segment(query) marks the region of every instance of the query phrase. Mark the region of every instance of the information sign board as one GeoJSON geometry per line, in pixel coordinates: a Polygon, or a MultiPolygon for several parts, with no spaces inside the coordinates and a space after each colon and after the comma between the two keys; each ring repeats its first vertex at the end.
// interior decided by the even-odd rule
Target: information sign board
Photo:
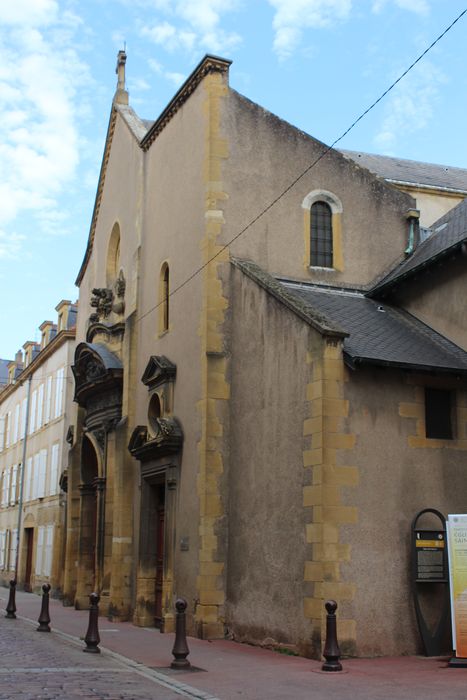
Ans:
{"type": "Polygon", "coordinates": [[[452,632],[453,636],[453,647],[457,657],[467,659],[467,514],[448,515],[447,525],[450,581],[452,632]]]}
{"type": "Polygon", "coordinates": [[[447,576],[445,550],[445,534],[443,530],[415,530],[415,550],[416,572],[416,580],[418,583],[447,581],[447,576]]]}

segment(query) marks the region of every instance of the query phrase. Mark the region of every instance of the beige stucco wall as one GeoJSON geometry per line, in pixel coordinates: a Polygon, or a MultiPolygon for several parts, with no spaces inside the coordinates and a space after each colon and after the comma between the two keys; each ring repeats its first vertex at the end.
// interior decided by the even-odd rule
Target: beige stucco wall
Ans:
{"type": "Polygon", "coordinates": [[[464,199],[463,194],[445,193],[441,190],[430,190],[419,188],[415,186],[394,185],[399,189],[406,192],[416,199],[416,206],[420,211],[420,225],[424,227],[429,227],[464,199]]]}
{"type": "Polygon", "coordinates": [[[417,512],[428,507],[438,509],[445,515],[465,511],[466,383],[454,379],[416,376],[383,369],[361,370],[351,372],[346,387],[346,397],[349,401],[348,429],[356,435],[355,448],[347,455],[343,454],[341,460],[351,459],[359,470],[359,487],[347,490],[345,502],[358,510],[358,524],[341,528],[341,540],[351,545],[351,560],[341,568],[343,579],[357,583],[354,599],[341,604],[341,614],[351,616],[356,622],[356,640],[355,651],[359,656],[421,653],[421,649],[410,586],[410,525],[417,512]],[[424,438],[424,412],[423,383],[446,388],[457,387],[458,427],[457,440],[428,440],[424,438]]]}
{"type": "Polygon", "coordinates": [[[310,411],[306,391],[310,373],[306,358],[311,335],[320,336],[238,270],[232,269],[232,383],[230,446],[231,461],[228,479],[229,547],[227,563],[227,625],[234,638],[257,643],[298,645],[302,653],[310,653],[312,631],[310,623],[303,615],[303,599],[307,586],[304,582],[304,563],[312,551],[305,538],[306,514],[303,504],[303,487],[307,482],[303,462],[306,440],[303,435],[303,424],[310,411]]]}
{"type": "Polygon", "coordinates": [[[465,295],[467,287],[467,274],[465,257],[458,252],[455,258],[450,258],[441,266],[435,266],[417,276],[415,280],[409,280],[399,289],[395,293],[396,301],[411,313],[467,351],[467,331],[465,315],[465,295]]]}
{"type": "MultiPolygon", "coordinates": [[[[314,167],[265,215],[232,245],[231,252],[238,257],[251,258],[271,273],[315,282],[363,286],[368,285],[378,273],[398,260],[407,243],[408,229],[404,213],[415,204],[411,197],[390,187],[338,153],[331,151],[314,167]],[[308,268],[309,261],[305,260],[306,240],[309,234],[306,228],[306,214],[301,205],[307,194],[318,189],[329,191],[338,197],[343,207],[341,226],[342,251],[335,250],[335,255],[343,258],[343,271],[308,268]]],[[[224,128],[232,145],[226,188],[229,196],[223,208],[226,221],[223,240],[232,238],[278,196],[301,173],[324,152],[324,145],[231,90],[224,114],[224,128]]]]}
{"type": "MultiPolygon", "coordinates": [[[[177,489],[177,508],[175,540],[175,594],[187,598],[191,617],[197,596],[196,579],[198,572],[199,542],[199,504],[197,481],[200,456],[198,446],[201,436],[201,425],[198,404],[202,396],[202,338],[203,278],[200,274],[169,298],[169,330],[161,334],[159,330],[159,283],[162,264],[168,262],[170,275],[169,286],[171,293],[203,263],[202,239],[204,235],[205,187],[202,175],[206,150],[205,88],[201,84],[158,136],[146,155],[144,225],[140,274],[140,302],[137,315],[143,317],[137,329],[140,341],[136,363],[136,382],[134,386],[137,407],[136,424],[148,425],[149,393],[140,380],[151,355],[164,355],[177,366],[172,414],[180,421],[184,435],[183,456],[177,489]],[[180,538],[189,538],[189,551],[180,551],[180,538]]],[[[135,470],[139,472],[139,464],[135,459],[135,470]]]]}
{"type": "Polygon", "coordinates": [[[143,155],[138,143],[119,113],[116,118],[109,158],[105,172],[105,179],[90,259],[79,288],[79,304],[77,324],[77,344],[85,339],[89,316],[93,310],[90,305],[93,287],[106,287],[106,266],[109,243],[114,223],[120,226],[120,266],[123,270],[127,286],[125,294],[125,319],[129,316],[136,306],[139,271],[137,254],[141,239],[143,195],[142,169],[143,155]]]}
{"type": "MultiPolygon", "coordinates": [[[[148,425],[149,394],[140,379],[151,355],[166,355],[177,367],[172,412],[180,422],[184,433],[183,462],[177,487],[177,524],[174,536],[175,549],[176,593],[189,599],[189,623],[199,601],[200,502],[202,498],[199,471],[202,454],[202,423],[205,417],[207,373],[205,368],[207,354],[206,337],[214,328],[207,319],[211,308],[210,295],[211,289],[205,275],[199,275],[170,298],[169,331],[160,334],[159,309],[160,266],[166,261],[170,267],[170,293],[205,262],[209,251],[206,213],[212,163],[218,157],[212,147],[212,131],[217,112],[216,91],[223,90],[222,80],[208,77],[201,82],[185,104],[180,107],[146,152],[142,151],[119,113],[116,118],[91,255],[80,286],[80,310],[77,343],[85,341],[90,309],[89,303],[93,287],[106,287],[106,261],[110,235],[115,222],[120,226],[120,263],[126,279],[125,310],[122,317],[110,316],[105,323],[125,321],[125,333],[122,344],[111,342],[109,346],[123,361],[124,377],[121,434],[121,443],[125,451],[131,434],[136,425],[148,425]],[[189,538],[189,551],[179,551],[180,537],[189,538]]],[[[134,600],[139,537],[139,496],[140,464],[127,453],[126,485],[134,493],[131,504],[133,528],[124,534],[131,539],[131,570],[134,600]]],[[[79,484],[79,454],[77,450],[74,462],[74,484],[79,484]]],[[[108,342],[102,335],[97,335],[93,342],[108,342]]]]}

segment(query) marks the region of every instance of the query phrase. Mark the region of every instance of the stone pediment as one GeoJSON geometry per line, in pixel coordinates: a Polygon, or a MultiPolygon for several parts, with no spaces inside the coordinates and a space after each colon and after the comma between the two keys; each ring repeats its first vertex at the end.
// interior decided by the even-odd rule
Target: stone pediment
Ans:
{"type": "Polygon", "coordinates": [[[130,453],[140,461],[146,461],[152,459],[157,459],[178,453],[181,449],[183,442],[183,434],[180,426],[178,422],[175,418],[159,418],[155,420],[156,427],[156,431],[154,436],[149,435],[148,430],[146,426],[137,426],[134,430],[131,436],[128,447],[130,453]]]}
{"type": "Polygon", "coordinates": [[[176,365],[171,362],[166,356],[151,356],[142,377],[141,381],[151,390],[167,382],[172,382],[175,380],[176,372],[176,365]]]}

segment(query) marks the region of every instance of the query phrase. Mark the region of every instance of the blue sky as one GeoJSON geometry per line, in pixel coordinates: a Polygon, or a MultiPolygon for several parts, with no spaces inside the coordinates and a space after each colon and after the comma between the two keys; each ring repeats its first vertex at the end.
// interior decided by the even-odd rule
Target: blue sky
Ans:
{"type": "MultiPolygon", "coordinates": [[[[126,42],[128,87],[132,106],[141,117],[154,120],[205,53],[213,53],[233,60],[229,76],[232,87],[322,141],[330,144],[467,6],[464,0],[16,0],[2,5],[0,25],[0,358],[11,358],[26,340],[39,340],[38,327],[45,319],[56,320],[55,306],[62,298],[77,299],[78,291],[74,284],[85,250],[112,97],[116,86],[115,66],[117,52],[126,42]]],[[[467,168],[465,117],[467,110],[467,19],[466,15],[396,88],[338,146],[344,148],[367,151],[467,168]]]]}

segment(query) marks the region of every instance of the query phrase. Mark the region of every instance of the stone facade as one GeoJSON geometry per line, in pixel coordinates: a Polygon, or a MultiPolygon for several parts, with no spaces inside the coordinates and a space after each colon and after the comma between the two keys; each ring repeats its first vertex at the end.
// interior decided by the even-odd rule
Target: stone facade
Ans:
{"type": "MultiPolygon", "coordinates": [[[[324,600],[335,597],[339,604],[339,632],[343,649],[349,654],[414,653],[419,645],[409,593],[409,525],[416,511],[428,505],[447,512],[462,512],[462,456],[465,438],[465,359],[446,342],[448,369],[412,360],[384,360],[384,339],[371,363],[350,357],[353,332],[299,296],[302,290],[324,289],[360,300],[362,308],[373,313],[378,328],[386,309],[370,296],[378,280],[404,260],[411,234],[418,245],[414,199],[233,91],[228,84],[229,61],[206,56],[161,115],[149,128],[130,108],[124,86],[124,54],[119,55],[119,83],[112,107],[88,245],[77,281],[80,291],[74,366],[75,388],[74,440],[70,455],[64,595],[68,603],[84,607],[93,588],[100,590],[102,612],[112,618],[172,631],[175,595],[188,599],[188,632],[206,638],[227,636],[248,642],[291,646],[308,655],[320,655],[325,627],[324,600]],[[435,440],[425,437],[424,385],[457,392],[458,425],[453,439],[435,440]],[[315,201],[329,206],[333,265],[311,265],[311,212],[315,201]],[[384,629],[384,649],[375,633],[384,629]]],[[[423,343],[423,320],[465,348],[465,332],[459,324],[460,295],[444,321],[436,321],[430,289],[442,273],[436,268],[421,301],[414,282],[390,292],[399,328],[423,343]]],[[[437,346],[433,328],[425,342],[433,355],[437,346]]],[[[447,285],[446,300],[455,294],[447,285]]]]}
{"type": "Polygon", "coordinates": [[[74,349],[76,305],[63,301],[57,306],[58,324],[47,321],[41,325],[41,344],[28,341],[9,364],[9,381],[0,392],[0,465],[1,487],[0,512],[0,580],[4,585],[17,574],[18,585],[26,590],[39,591],[42,583],[51,583],[53,595],[61,595],[63,588],[63,574],[67,502],[66,498],[70,416],[73,392],[73,382],[70,370],[74,349]]]}

